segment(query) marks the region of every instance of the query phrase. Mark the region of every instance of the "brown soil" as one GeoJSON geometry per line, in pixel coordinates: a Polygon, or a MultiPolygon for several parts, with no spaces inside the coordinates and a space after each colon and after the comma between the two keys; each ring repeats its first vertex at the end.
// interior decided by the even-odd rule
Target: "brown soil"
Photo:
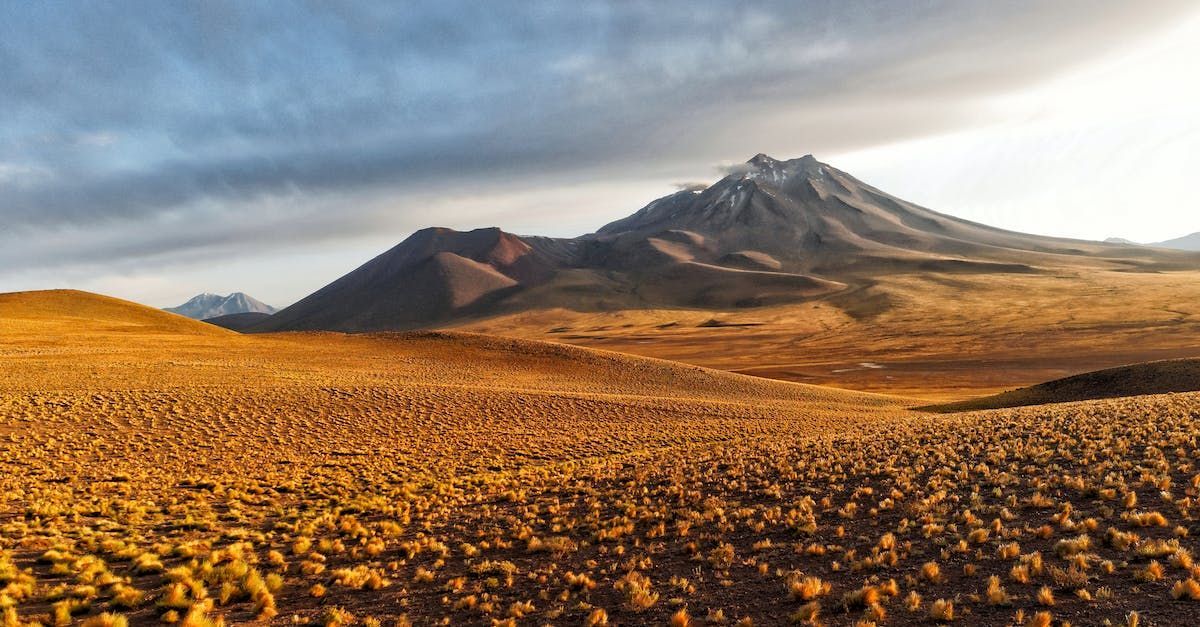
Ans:
{"type": "Polygon", "coordinates": [[[943,402],[993,394],[1062,377],[1137,362],[1200,356],[1200,272],[1141,274],[1079,270],[1056,275],[899,276],[852,295],[796,305],[732,310],[640,310],[585,314],[560,309],[507,316],[458,326],[462,330],[567,343],[667,359],[764,377],[914,397],[943,402]]]}

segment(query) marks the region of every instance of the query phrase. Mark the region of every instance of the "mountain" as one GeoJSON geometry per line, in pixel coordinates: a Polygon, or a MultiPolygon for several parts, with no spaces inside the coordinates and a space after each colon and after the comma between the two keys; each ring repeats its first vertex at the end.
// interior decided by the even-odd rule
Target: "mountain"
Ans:
{"type": "Polygon", "coordinates": [[[1111,237],[1104,240],[1106,243],[1142,246],[1188,251],[1200,251],[1200,232],[1196,232],[1185,236],[1164,241],[1146,244],[1140,244],[1127,239],[1116,237],[1111,237]]]}
{"type": "Polygon", "coordinates": [[[1151,244],[1150,246],[1180,250],[1191,251],[1200,251],[1200,232],[1196,232],[1182,237],[1151,244]]]}
{"type": "Polygon", "coordinates": [[[180,306],[164,309],[167,311],[198,320],[203,320],[225,315],[252,312],[269,314],[276,313],[276,309],[257,300],[241,292],[236,292],[227,296],[206,293],[195,296],[180,306]]]}
{"type": "Polygon", "coordinates": [[[1200,257],[1141,248],[1015,233],[941,214],[896,198],[810,156],[780,161],[760,153],[708,188],[684,190],[654,201],[632,215],[602,227],[598,232],[571,239],[519,236],[494,228],[462,232],[441,228],[424,229],[359,268],[253,327],[257,331],[318,329],[348,331],[412,329],[511,312],[559,307],[580,311],[668,308],[727,309],[801,302],[833,295],[846,298],[886,276],[910,273],[1034,273],[1081,264],[1105,270],[1144,271],[1198,267],[1200,257]]]}
{"type": "Polygon", "coordinates": [[[1060,264],[1063,256],[1126,255],[1115,249],[1082,241],[1029,235],[1007,231],[941,214],[891,196],[809,156],[783,162],[761,154],[748,161],[742,169],[702,191],[685,191],[657,200],[631,216],[603,227],[598,233],[600,239],[625,243],[661,237],[662,233],[683,231],[694,244],[693,250],[719,251],[716,263],[742,259],[744,253],[769,257],[783,270],[810,273],[840,280],[861,270],[870,273],[902,270],[999,271],[1027,272],[1034,263],[1060,264]]]}
{"type": "Polygon", "coordinates": [[[269,318],[271,314],[264,312],[244,312],[229,314],[204,319],[203,322],[230,330],[241,332],[247,330],[269,318]]]}
{"type": "Polygon", "coordinates": [[[523,288],[545,282],[564,266],[570,255],[557,249],[555,240],[525,239],[494,229],[481,229],[464,233],[448,229],[432,228],[419,231],[400,244],[318,291],[276,314],[259,327],[274,329],[376,330],[418,327],[430,321],[445,319],[484,308],[523,288]]]}

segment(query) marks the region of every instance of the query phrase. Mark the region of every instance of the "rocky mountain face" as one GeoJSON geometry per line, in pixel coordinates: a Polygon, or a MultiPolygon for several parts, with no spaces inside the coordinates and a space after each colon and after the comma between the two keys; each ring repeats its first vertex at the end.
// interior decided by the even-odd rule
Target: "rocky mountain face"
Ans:
{"type": "Polygon", "coordinates": [[[208,293],[197,295],[180,306],[164,309],[167,311],[200,320],[233,314],[248,313],[255,313],[274,314],[277,310],[241,292],[236,292],[226,296],[208,293]]]}

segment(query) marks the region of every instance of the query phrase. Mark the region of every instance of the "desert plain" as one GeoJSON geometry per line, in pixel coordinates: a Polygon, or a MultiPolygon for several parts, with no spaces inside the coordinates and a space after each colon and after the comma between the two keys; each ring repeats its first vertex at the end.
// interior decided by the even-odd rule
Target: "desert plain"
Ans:
{"type": "MultiPolygon", "coordinates": [[[[1200,394],[1166,393],[964,412],[920,410],[935,400],[973,398],[1015,380],[1012,374],[962,371],[988,382],[965,385],[922,376],[838,380],[841,388],[774,380],[683,363],[692,362],[753,371],[755,356],[788,361],[786,353],[738,348],[770,345],[774,326],[721,326],[671,313],[680,323],[665,327],[611,322],[572,340],[636,353],[644,333],[662,332],[667,340],[655,343],[671,361],[583,347],[457,331],[359,334],[300,332],[245,335],[116,299],[70,290],[0,295],[0,604],[4,624],[364,624],[629,625],[1186,624],[1200,607],[1200,565],[1194,564],[1195,501],[1200,495],[1200,394]]],[[[948,320],[936,334],[903,337],[904,314],[874,327],[815,303],[813,336],[890,337],[915,359],[966,330],[967,321],[948,320]]],[[[1139,293],[1157,299],[1141,320],[1181,334],[1133,350],[1169,352],[1195,333],[1186,302],[1186,275],[1137,275],[1139,293]]],[[[1097,338],[1121,338],[1120,324],[1093,320],[1063,301],[1039,305],[1092,334],[1080,342],[1102,353],[1097,338]]],[[[1027,340],[1003,347],[1023,360],[1070,351],[1053,343],[1038,354],[1039,337],[1009,326],[1027,340]]],[[[784,323],[789,313],[783,308],[729,314],[720,320],[784,323]]],[[[1003,336],[1005,304],[987,295],[965,306],[991,307],[998,317],[982,331],[1003,336]]],[[[1096,278],[1096,293],[1122,308],[1121,290],[1096,278]]],[[[882,357],[831,352],[820,366],[882,357]]],[[[582,316],[551,336],[582,334],[592,319],[582,316]]],[[[1082,398],[1122,393],[1110,385],[1089,392],[1085,383],[1082,398]]],[[[1043,367],[1079,369],[1060,355],[1043,367]]],[[[1185,380],[1194,363],[1171,362],[1185,380]]]]}

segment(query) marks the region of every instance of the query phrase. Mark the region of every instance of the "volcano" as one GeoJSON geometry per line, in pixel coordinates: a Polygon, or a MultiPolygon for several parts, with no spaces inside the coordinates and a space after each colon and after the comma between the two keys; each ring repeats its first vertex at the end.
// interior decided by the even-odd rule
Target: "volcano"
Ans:
{"type": "Polygon", "coordinates": [[[584,311],[660,308],[731,309],[800,302],[848,292],[898,274],[924,273],[1027,274],[1077,266],[1129,272],[1192,268],[1200,264],[1198,255],[1124,245],[1031,235],[1004,230],[942,214],[890,195],[810,156],[781,161],[760,153],[707,188],[681,191],[652,202],[639,211],[587,235],[572,239],[520,236],[492,228],[463,232],[442,228],[425,229],[343,277],[253,327],[257,331],[298,330],[376,331],[422,328],[519,311],[558,307],[584,311]]]}

